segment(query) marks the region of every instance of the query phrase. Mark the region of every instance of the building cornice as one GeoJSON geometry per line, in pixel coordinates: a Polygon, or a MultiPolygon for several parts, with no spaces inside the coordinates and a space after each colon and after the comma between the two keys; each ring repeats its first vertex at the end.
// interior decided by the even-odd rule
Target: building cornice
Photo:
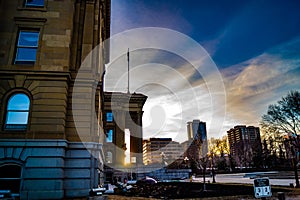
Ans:
{"type": "Polygon", "coordinates": [[[59,79],[60,78],[66,78],[71,79],[71,77],[70,72],[62,72],[54,71],[56,72],[46,71],[32,71],[14,70],[1,70],[0,68],[0,71],[1,77],[6,76],[24,75],[30,76],[43,77],[55,77],[59,79]]]}
{"type": "Polygon", "coordinates": [[[142,94],[138,93],[130,93],[112,92],[104,92],[104,102],[109,102],[116,103],[114,102],[121,103],[138,103],[144,105],[148,97],[142,94]]]}

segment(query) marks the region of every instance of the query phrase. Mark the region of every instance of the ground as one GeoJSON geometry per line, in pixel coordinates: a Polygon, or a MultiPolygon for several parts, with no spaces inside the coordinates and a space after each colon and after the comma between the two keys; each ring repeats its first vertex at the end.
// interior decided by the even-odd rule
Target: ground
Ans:
{"type": "MultiPolygon", "coordinates": [[[[221,200],[258,200],[253,197],[254,196],[249,196],[245,195],[247,196],[238,196],[240,197],[234,196],[220,197],[216,197],[198,198],[187,198],[189,199],[184,198],[184,200],[221,200]]],[[[108,200],[155,200],[156,198],[137,197],[129,197],[117,195],[110,195],[108,198],[108,200]]],[[[299,200],[300,198],[300,196],[286,196],[285,200],[299,200]]],[[[267,200],[278,200],[278,197],[276,196],[274,196],[270,198],[267,198],[267,200]]],[[[182,199],[177,199],[180,200],[182,199]]]]}
{"type": "MultiPolygon", "coordinates": [[[[238,200],[242,199],[247,200],[254,200],[255,198],[253,192],[253,185],[245,184],[207,184],[207,191],[205,192],[202,191],[202,184],[198,183],[197,184],[189,183],[188,184],[182,183],[176,183],[178,184],[165,185],[154,188],[153,190],[160,190],[159,194],[157,191],[152,194],[152,190],[150,194],[140,193],[139,196],[133,194],[127,195],[129,194],[117,195],[108,195],[108,200],[141,200],[145,199],[149,200],[154,199],[182,199],[195,200],[199,199],[220,200],[238,200]],[[196,190],[194,189],[199,188],[196,190]],[[177,191],[184,191],[180,192],[177,191]]],[[[296,188],[282,187],[272,187],[272,197],[268,197],[267,200],[278,200],[278,193],[283,192],[285,196],[285,200],[293,200],[300,199],[300,189],[296,188]]]]}

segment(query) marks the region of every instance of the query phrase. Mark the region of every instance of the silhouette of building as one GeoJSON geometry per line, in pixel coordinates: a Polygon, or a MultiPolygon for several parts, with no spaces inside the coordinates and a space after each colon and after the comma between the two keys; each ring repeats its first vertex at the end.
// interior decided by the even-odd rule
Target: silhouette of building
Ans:
{"type": "Polygon", "coordinates": [[[252,165],[253,165],[253,158],[256,156],[261,155],[262,150],[262,146],[261,142],[260,133],[259,127],[250,126],[246,127],[245,125],[240,125],[234,127],[227,131],[228,140],[229,144],[231,157],[234,158],[238,165],[238,166],[243,167],[248,167],[252,165]]]}
{"type": "Polygon", "coordinates": [[[186,149],[186,156],[195,160],[198,160],[206,156],[208,152],[208,145],[207,136],[206,123],[199,120],[194,120],[191,122],[187,122],[187,127],[188,141],[183,144],[188,147],[186,149]]]}
{"type": "Polygon", "coordinates": [[[108,60],[108,46],[102,42],[110,36],[110,0],[78,0],[74,1],[26,0],[11,0],[9,1],[0,1],[0,44],[0,100],[1,104],[0,117],[0,189],[10,190],[19,199],[48,199],[85,198],[89,195],[89,191],[101,184],[104,158],[102,147],[104,136],[102,128],[102,120],[103,79],[104,65],[108,60]],[[86,63],[85,59],[95,47],[99,47],[103,43],[96,53],[86,63]],[[77,73],[82,69],[81,73],[77,73]]]}
{"type": "Polygon", "coordinates": [[[183,151],[182,145],[178,142],[174,141],[172,141],[172,138],[149,138],[149,139],[143,141],[143,160],[145,165],[157,164],[157,163],[161,164],[166,165],[170,164],[176,160],[182,157],[183,151]]]}

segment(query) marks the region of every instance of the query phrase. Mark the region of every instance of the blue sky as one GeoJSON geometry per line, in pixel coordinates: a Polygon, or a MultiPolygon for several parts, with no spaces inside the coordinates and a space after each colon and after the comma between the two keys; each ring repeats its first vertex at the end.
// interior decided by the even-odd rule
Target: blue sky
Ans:
{"type": "MultiPolygon", "coordinates": [[[[205,1],[195,0],[112,0],[111,32],[112,36],[134,28],[153,27],[159,27],[171,29],[187,35],[202,46],[216,65],[222,77],[225,89],[226,103],[219,106],[225,106],[226,112],[221,130],[216,130],[209,128],[209,137],[222,137],[230,127],[240,124],[253,125],[258,126],[261,115],[266,112],[268,105],[277,101],[290,90],[300,90],[300,1],[281,1],[273,0],[259,1],[209,0],[205,1]]],[[[151,59],[174,68],[185,76],[190,68],[184,68],[180,61],[163,61],[171,57],[161,54],[156,58],[159,53],[146,53],[151,55],[151,59]]],[[[170,123],[157,130],[153,128],[143,130],[145,135],[152,131],[158,134],[148,136],[169,136],[175,133],[180,134],[187,129],[183,126],[177,130],[172,130],[170,123]]],[[[152,112],[159,112],[154,118],[162,119],[156,116],[171,117],[177,115],[170,109],[155,107],[152,112]]],[[[192,82],[193,88],[201,87],[203,76],[195,74],[188,79],[193,78],[192,82]]],[[[209,109],[203,109],[199,115],[192,115],[186,122],[196,118],[206,121],[204,112],[210,112],[209,109]]],[[[165,96],[156,92],[156,100],[152,104],[165,96]]],[[[147,112],[151,112],[150,108],[146,108],[145,113],[147,120],[147,112]]],[[[112,77],[108,68],[107,79],[112,77]]],[[[214,120],[208,125],[214,127],[214,120]]],[[[148,40],[142,37],[138,40],[148,40]]],[[[205,93],[202,98],[205,99],[205,93]]]]}

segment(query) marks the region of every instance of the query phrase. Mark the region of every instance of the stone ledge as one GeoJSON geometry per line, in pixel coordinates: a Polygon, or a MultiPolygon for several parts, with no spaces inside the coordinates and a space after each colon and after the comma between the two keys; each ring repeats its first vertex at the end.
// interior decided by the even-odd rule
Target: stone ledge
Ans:
{"type": "Polygon", "coordinates": [[[52,148],[61,147],[68,147],[68,142],[65,140],[52,140],[44,139],[46,140],[40,139],[41,140],[31,139],[27,140],[21,139],[0,139],[0,147],[48,147],[52,148]]]}

